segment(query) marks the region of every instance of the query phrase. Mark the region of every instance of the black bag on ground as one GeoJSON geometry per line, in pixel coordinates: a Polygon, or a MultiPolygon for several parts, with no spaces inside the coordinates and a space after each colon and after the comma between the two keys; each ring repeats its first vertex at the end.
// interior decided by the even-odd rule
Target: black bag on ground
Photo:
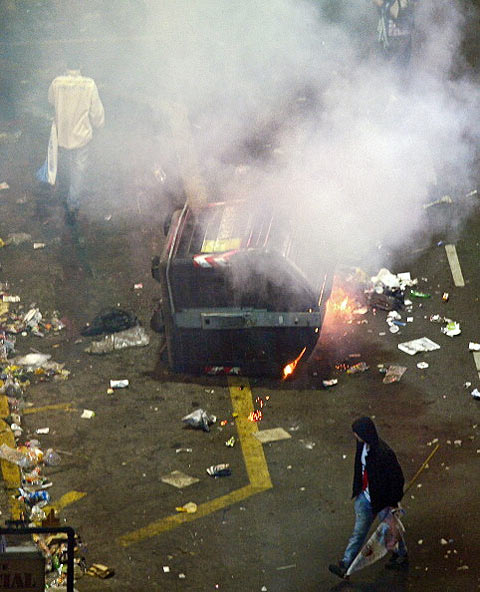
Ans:
{"type": "Polygon", "coordinates": [[[139,320],[133,312],[115,308],[110,309],[104,309],[95,317],[91,323],[87,323],[81,331],[81,336],[92,336],[96,335],[114,333],[128,329],[139,324],[139,320]]]}

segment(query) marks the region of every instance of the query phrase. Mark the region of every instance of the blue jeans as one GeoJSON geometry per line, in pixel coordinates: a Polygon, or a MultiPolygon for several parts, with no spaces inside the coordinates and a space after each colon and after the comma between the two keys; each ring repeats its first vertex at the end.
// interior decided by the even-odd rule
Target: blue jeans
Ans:
{"type": "Polygon", "coordinates": [[[89,149],[88,143],[86,146],[76,149],[59,149],[59,165],[62,176],[67,177],[63,180],[64,184],[68,178],[68,192],[66,196],[66,205],[71,210],[78,209],[80,205],[81,199],[84,192],[85,176],[88,165],[89,149]]]}
{"type": "MultiPolygon", "coordinates": [[[[355,514],[355,523],[354,528],[343,557],[343,563],[348,567],[355,558],[362,547],[375,517],[372,511],[371,505],[363,492],[356,497],[354,504],[355,514]]],[[[380,523],[387,516],[389,508],[388,507],[380,511],[377,515],[380,523]]],[[[406,555],[407,551],[403,541],[400,541],[398,555],[406,555]]]]}

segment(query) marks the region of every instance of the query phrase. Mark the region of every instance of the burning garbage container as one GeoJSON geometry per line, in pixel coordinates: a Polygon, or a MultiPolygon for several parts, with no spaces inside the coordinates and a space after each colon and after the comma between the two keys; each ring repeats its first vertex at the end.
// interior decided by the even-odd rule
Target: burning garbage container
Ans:
{"type": "Polygon", "coordinates": [[[281,376],[284,367],[293,361],[304,351],[303,359],[307,359],[319,337],[333,278],[333,265],[305,246],[300,232],[287,218],[261,205],[243,201],[215,202],[193,210],[188,204],[173,217],[162,255],[152,260],[152,275],[161,284],[161,308],[156,314],[156,325],[164,325],[169,365],[172,371],[197,374],[216,373],[281,376]]]}

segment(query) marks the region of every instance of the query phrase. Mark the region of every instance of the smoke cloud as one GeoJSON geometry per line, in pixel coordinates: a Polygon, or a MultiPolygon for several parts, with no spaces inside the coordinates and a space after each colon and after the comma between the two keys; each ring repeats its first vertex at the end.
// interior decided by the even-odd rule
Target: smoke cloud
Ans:
{"type": "Polygon", "coordinates": [[[121,99],[131,101],[128,132],[132,146],[126,151],[111,133],[103,143],[105,179],[135,161],[139,170],[167,172],[166,186],[179,193],[186,177],[201,179],[207,199],[231,199],[248,196],[287,211],[286,217],[297,222],[298,232],[314,252],[337,251],[339,260],[353,260],[379,243],[393,250],[411,242],[418,233],[425,231],[426,213],[422,205],[430,198],[454,191],[458,197],[473,187],[472,171],[479,134],[478,89],[463,61],[461,47],[466,22],[460,0],[418,0],[412,59],[409,68],[399,71],[376,52],[377,9],[368,0],[230,0],[168,0],[152,1],[118,4],[107,14],[100,10],[76,16],[78,30],[69,32],[71,36],[86,35],[104,40],[101,51],[97,45],[84,44],[85,73],[95,77],[107,108],[107,127],[114,129],[120,115],[116,110],[121,99]],[[118,34],[120,13],[128,5],[130,27],[123,36],[118,34]],[[138,123],[144,124],[143,134],[136,139],[138,123]]]}
{"type": "MultiPolygon", "coordinates": [[[[250,196],[286,208],[297,218],[302,236],[318,253],[334,245],[341,258],[351,258],[379,241],[392,249],[410,241],[425,225],[424,201],[436,192],[469,188],[479,131],[475,83],[470,80],[460,54],[464,22],[460,3],[447,1],[418,2],[413,56],[409,68],[402,72],[385,62],[375,50],[376,8],[368,2],[330,3],[284,0],[206,1],[199,3],[177,1],[150,4],[147,33],[155,40],[143,47],[146,62],[140,72],[150,76],[143,84],[156,117],[165,118],[166,105],[180,106],[187,113],[199,167],[213,199],[250,196]]],[[[168,149],[161,157],[171,163],[184,156],[168,149]]],[[[136,72],[135,62],[125,65],[136,72]]]]}

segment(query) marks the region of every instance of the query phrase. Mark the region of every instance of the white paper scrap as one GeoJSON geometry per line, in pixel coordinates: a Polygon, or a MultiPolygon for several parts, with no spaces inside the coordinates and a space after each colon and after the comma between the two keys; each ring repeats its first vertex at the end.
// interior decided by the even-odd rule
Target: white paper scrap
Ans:
{"type": "Polygon", "coordinates": [[[125,388],[129,386],[129,380],[127,379],[122,379],[120,380],[110,380],[110,388],[125,388]]]}
{"type": "Polygon", "coordinates": [[[472,397],[476,399],[480,399],[480,392],[476,387],[471,393],[472,397]]]}
{"type": "Polygon", "coordinates": [[[470,342],[469,345],[469,351],[480,351],[480,343],[470,342]]]}
{"type": "Polygon", "coordinates": [[[282,428],[281,427],[275,428],[258,431],[253,434],[261,443],[265,443],[277,441],[291,438],[291,435],[282,428]]]}
{"type": "Polygon", "coordinates": [[[432,351],[440,349],[440,345],[437,344],[425,336],[417,339],[406,342],[401,343],[397,345],[400,350],[410,355],[414,355],[419,352],[423,352],[432,351]]]}
{"type": "Polygon", "coordinates": [[[82,414],[81,417],[82,418],[90,419],[94,417],[95,416],[95,412],[91,410],[87,409],[84,409],[82,414]]]}
{"type": "Polygon", "coordinates": [[[200,480],[197,478],[191,477],[185,474],[180,471],[176,470],[167,475],[161,477],[161,481],[168,484],[178,488],[183,488],[192,485],[200,480]]]}
{"type": "Polygon", "coordinates": [[[49,432],[49,427],[44,427],[46,428],[40,428],[36,429],[36,434],[48,434],[49,432]]]}

